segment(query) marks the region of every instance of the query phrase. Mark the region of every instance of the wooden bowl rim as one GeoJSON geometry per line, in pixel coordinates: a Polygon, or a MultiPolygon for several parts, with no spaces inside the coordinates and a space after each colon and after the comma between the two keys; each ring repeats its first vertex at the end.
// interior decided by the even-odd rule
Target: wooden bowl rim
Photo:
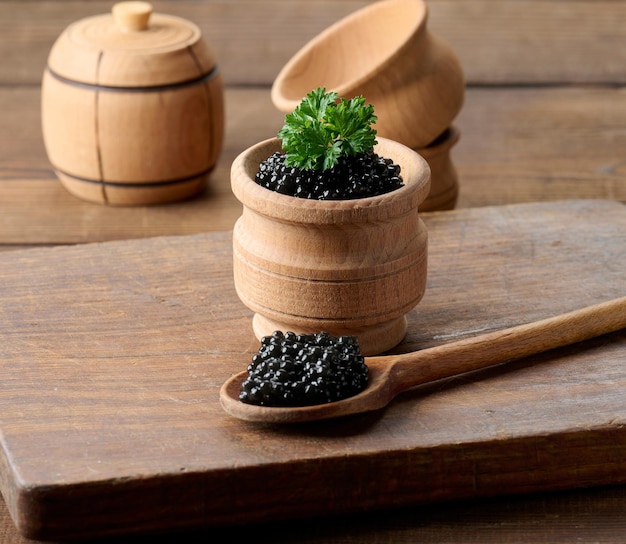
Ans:
{"type": "Polygon", "coordinates": [[[428,8],[424,0],[383,0],[363,7],[339,20],[321,32],[313,38],[291,57],[281,70],[275,80],[271,90],[272,101],[279,110],[287,112],[292,111],[299,103],[304,95],[314,87],[323,86],[323,82],[312,83],[311,89],[298,93],[303,96],[288,97],[285,91],[290,82],[294,81],[294,74],[301,74],[297,79],[306,78],[306,72],[298,68],[304,59],[323,57],[314,55],[314,51],[343,33],[350,32],[350,26],[358,25],[361,20],[368,18],[380,17],[382,13],[389,10],[410,8],[412,12],[417,10],[418,16],[413,24],[408,27],[405,32],[405,38],[399,42],[397,47],[381,57],[378,63],[366,71],[362,72],[359,76],[328,89],[336,92],[341,96],[347,97],[366,82],[374,78],[398,57],[403,54],[413,37],[425,29],[428,17],[428,8]]]}
{"type": "Polygon", "coordinates": [[[345,200],[320,200],[299,198],[279,193],[260,186],[254,180],[259,163],[275,152],[283,150],[279,138],[271,138],[260,142],[243,151],[234,161],[231,168],[231,187],[238,200],[247,208],[263,215],[290,222],[325,224],[340,224],[379,221],[391,216],[396,216],[417,209],[419,204],[424,201],[430,191],[430,168],[426,160],[413,150],[395,141],[380,137],[374,149],[379,155],[390,158],[400,165],[404,186],[391,192],[366,198],[345,200]]]}

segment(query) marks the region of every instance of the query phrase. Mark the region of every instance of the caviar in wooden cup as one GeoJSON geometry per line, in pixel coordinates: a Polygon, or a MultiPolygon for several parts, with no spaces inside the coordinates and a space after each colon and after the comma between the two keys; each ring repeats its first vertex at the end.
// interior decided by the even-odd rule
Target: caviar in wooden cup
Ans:
{"type": "Polygon", "coordinates": [[[380,137],[374,151],[401,166],[404,186],[386,194],[353,200],[316,200],[293,197],[267,189],[254,182],[260,162],[281,149],[281,141],[277,139],[266,140],[248,149],[238,156],[232,166],[231,180],[233,192],[243,205],[243,211],[234,228],[234,281],[239,298],[254,312],[253,329],[258,339],[276,330],[302,332],[327,331],[335,335],[356,335],[363,353],[369,355],[383,352],[398,344],[405,335],[407,326],[405,314],[417,305],[425,291],[427,271],[427,230],[418,214],[418,206],[429,192],[430,170],[425,160],[406,146],[380,137]]]}
{"type": "Polygon", "coordinates": [[[462,67],[453,49],[427,27],[428,12],[424,0],[383,0],[372,3],[342,19],[319,34],[301,48],[285,65],[274,82],[271,95],[274,105],[282,112],[292,112],[306,91],[317,86],[332,90],[345,97],[361,95],[376,108],[378,119],[376,125],[377,135],[402,143],[423,155],[431,167],[431,192],[420,209],[427,210],[451,209],[455,206],[458,187],[456,171],[451,167],[450,150],[459,138],[459,131],[451,125],[461,109],[464,99],[465,82],[462,67]]]}
{"type": "Polygon", "coordinates": [[[44,140],[49,159],[62,183],[73,194],[88,201],[117,205],[159,204],[191,197],[204,189],[209,174],[217,162],[222,146],[224,121],[222,80],[214,54],[195,25],[181,18],[151,12],[152,6],[145,2],[122,2],[113,7],[112,13],[87,18],[70,25],[53,45],[43,77],[42,96],[42,123],[44,140]]]}

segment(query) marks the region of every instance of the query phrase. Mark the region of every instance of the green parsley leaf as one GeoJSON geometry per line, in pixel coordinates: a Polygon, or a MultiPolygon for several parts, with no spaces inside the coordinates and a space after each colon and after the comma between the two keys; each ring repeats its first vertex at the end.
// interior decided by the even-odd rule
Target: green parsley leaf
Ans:
{"type": "Polygon", "coordinates": [[[334,167],[341,155],[353,156],[371,150],[376,143],[376,131],[371,126],[377,119],[372,105],[365,105],[365,99],[361,96],[348,100],[339,98],[336,92],[326,92],[326,88],[317,88],[306,95],[294,111],[286,115],[284,125],[278,134],[286,155],[286,165],[303,169],[325,170],[334,167]]]}

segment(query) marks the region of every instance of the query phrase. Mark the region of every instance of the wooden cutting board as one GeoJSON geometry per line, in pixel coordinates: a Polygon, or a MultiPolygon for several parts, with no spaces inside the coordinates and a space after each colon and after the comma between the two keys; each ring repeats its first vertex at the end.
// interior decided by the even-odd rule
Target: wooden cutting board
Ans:
{"type": "MultiPolygon", "coordinates": [[[[220,386],[230,375],[243,369],[258,346],[251,329],[251,314],[238,300],[231,279],[231,233],[218,233],[0,253],[0,485],[14,521],[24,535],[42,539],[80,537],[199,526],[224,525],[301,516],[316,516],[450,499],[626,482],[626,331],[492,369],[414,389],[400,396],[384,411],[341,420],[289,427],[261,426],[236,420],[223,412],[217,399],[220,386]]],[[[408,336],[398,351],[414,350],[545,317],[626,294],[626,207],[614,201],[566,201],[424,214],[430,237],[427,296],[410,315],[408,336]]]]}

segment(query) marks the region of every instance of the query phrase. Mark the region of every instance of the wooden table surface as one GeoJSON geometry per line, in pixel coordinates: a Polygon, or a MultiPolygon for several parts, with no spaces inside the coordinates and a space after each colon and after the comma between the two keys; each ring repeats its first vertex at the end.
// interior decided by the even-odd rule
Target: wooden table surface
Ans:
{"type": "MultiPolygon", "coordinates": [[[[465,105],[456,122],[462,137],[452,153],[460,184],[459,208],[587,198],[626,201],[626,1],[616,0],[499,0],[429,0],[430,28],[456,49],[465,70],[467,85],[465,105]]],[[[275,134],[284,118],[271,104],[268,89],[282,65],[308,40],[336,20],[371,2],[351,0],[201,0],[154,2],[155,10],[184,17],[196,22],[216,51],[226,84],[226,138],[223,152],[206,193],[193,201],[157,207],[115,208],[82,202],[69,194],[56,179],[44,151],[40,125],[40,81],[50,46],[67,25],[82,17],[109,11],[112,1],[0,1],[0,246],[1,250],[230,230],[241,210],[229,189],[229,167],[235,156],[249,145],[275,134]]],[[[303,533],[299,523],[291,522],[269,528],[257,526],[184,535],[188,541],[229,538],[235,541],[247,539],[301,543],[366,542],[623,542],[626,531],[626,488],[619,486],[411,508],[314,521],[303,533]]],[[[29,543],[16,532],[3,503],[0,507],[0,543],[29,543]]]]}

